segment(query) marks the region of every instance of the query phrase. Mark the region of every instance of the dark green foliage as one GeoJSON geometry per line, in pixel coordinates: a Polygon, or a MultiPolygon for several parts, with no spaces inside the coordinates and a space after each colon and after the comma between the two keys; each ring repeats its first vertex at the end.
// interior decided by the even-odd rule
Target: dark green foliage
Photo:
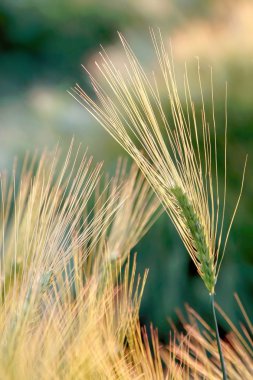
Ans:
{"type": "Polygon", "coordinates": [[[40,83],[44,85],[60,85],[64,82],[70,87],[76,80],[80,80],[83,76],[79,69],[81,64],[85,64],[88,56],[94,51],[99,49],[100,44],[111,43],[117,36],[116,31],[120,29],[124,23],[132,23],[137,16],[129,9],[125,9],[103,1],[74,3],[66,1],[56,2],[46,1],[33,3],[27,0],[20,2],[4,2],[0,4],[0,52],[1,56],[0,65],[0,79],[1,85],[0,92],[7,92],[11,94],[21,91],[29,86],[40,83]],[[12,78],[11,84],[7,79],[12,78]]]}

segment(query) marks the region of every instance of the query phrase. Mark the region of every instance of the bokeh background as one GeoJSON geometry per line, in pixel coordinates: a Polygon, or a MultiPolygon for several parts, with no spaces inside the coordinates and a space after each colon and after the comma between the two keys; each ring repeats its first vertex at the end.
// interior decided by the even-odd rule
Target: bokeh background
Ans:
{"type": "MultiPolygon", "coordinates": [[[[123,151],[67,92],[77,81],[85,90],[90,91],[87,77],[81,67],[82,63],[92,71],[100,44],[104,46],[116,60],[121,61],[122,51],[117,34],[118,29],[125,35],[147,70],[151,69],[155,59],[148,28],[159,26],[166,42],[172,41],[176,67],[179,72],[187,60],[195,101],[199,102],[200,98],[194,90],[197,80],[192,73],[196,67],[196,55],[200,59],[204,86],[210,80],[209,66],[213,68],[217,125],[218,129],[218,145],[222,153],[225,93],[225,83],[228,82],[228,211],[232,208],[239,191],[245,154],[250,154],[242,200],[232,231],[217,288],[217,300],[234,321],[238,315],[233,295],[234,291],[238,292],[249,313],[253,313],[253,257],[252,253],[253,213],[253,185],[252,166],[253,130],[253,2],[244,0],[225,1],[179,0],[53,0],[1,0],[0,5],[0,168],[11,169],[14,155],[22,158],[27,150],[32,151],[46,147],[53,148],[58,142],[65,150],[74,134],[76,142],[81,142],[97,160],[105,160],[105,170],[111,171],[119,155],[123,155],[123,151]]],[[[163,215],[136,249],[139,253],[139,270],[150,268],[149,276],[142,304],[141,321],[148,324],[152,321],[160,330],[160,337],[165,339],[168,332],[168,317],[176,318],[175,308],[182,309],[185,303],[190,304],[209,321],[209,305],[205,290],[184,248],[167,216],[163,215]]],[[[206,98],[207,111],[211,106],[210,93],[206,98]]],[[[221,326],[225,331],[226,327],[221,321],[221,326]]]]}

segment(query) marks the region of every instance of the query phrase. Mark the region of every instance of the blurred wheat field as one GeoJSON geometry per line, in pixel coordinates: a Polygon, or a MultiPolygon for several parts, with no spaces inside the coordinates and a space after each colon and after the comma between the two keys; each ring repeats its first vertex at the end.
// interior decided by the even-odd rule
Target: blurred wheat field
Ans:
{"type": "MultiPolygon", "coordinates": [[[[14,169],[12,176],[1,174],[1,286],[0,341],[0,379],[214,379],[221,377],[215,344],[214,332],[192,309],[188,308],[188,320],[182,319],[183,330],[178,332],[175,326],[168,327],[169,345],[160,345],[158,332],[152,327],[140,326],[139,308],[147,276],[147,271],[141,277],[136,273],[136,258],[129,260],[129,251],[161,214],[160,204],[134,165],[127,171],[125,162],[119,162],[115,177],[111,179],[101,173],[101,164],[93,164],[91,159],[72,144],[63,165],[58,163],[59,148],[52,153],[45,152],[42,156],[24,162],[19,179],[14,169]],[[75,163],[81,154],[80,164],[75,163]]],[[[223,343],[229,379],[252,379],[252,326],[241,304],[246,321],[241,333],[231,324],[231,332],[223,343]]]]}
{"type": "MultiPolygon", "coordinates": [[[[172,40],[176,74],[180,83],[179,94],[182,90],[184,64],[187,60],[188,74],[194,101],[198,107],[202,101],[197,91],[198,83],[195,73],[196,57],[199,56],[206,111],[211,113],[211,98],[209,90],[209,65],[213,67],[218,153],[222,159],[224,112],[225,82],[228,82],[228,142],[227,211],[232,211],[240,184],[243,159],[246,153],[252,151],[253,142],[252,113],[253,88],[250,84],[252,75],[252,28],[253,4],[251,0],[202,1],[198,0],[152,0],[135,2],[130,0],[108,2],[101,0],[72,1],[62,0],[60,8],[55,2],[45,0],[41,2],[2,0],[0,4],[0,170],[6,168],[11,174],[13,157],[23,160],[26,150],[31,152],[46,147],[51,151],[59,140],[61,149],[66,153],[72,134],[87,147],[97,162],[103,160],[105,169],[113,176],[117,157],[124,154],[122,148],[65,92],[76,82],[91,95],[92,90],[87,77],[81,68],[83,63],[96,78],[98,72],[93,60],[100,62],[98,51],[100,44],[106,49],[114,64],[120,68],[124,61],[124,53],[116,31],[121,31],[139,58],[148,77],[157,63],[148,32],[149,26],[160,26],[167,47],[172,40]]],[[[176,306],[182,310],[186,301],[209,322],[210,307],[205,290],[190,258],[184,254],[184,247],[165,213],[135,248],[140,253],[137,268],[141,273],[146,267],[151,269],[148,282],[143,296],[140,313],[142,323],[149,325],[151,320],[159,329],[159,335],[162,341],[167,341],[167,316],[171,316],[177,324],[178,319],[174,312],[176,306]]],[[[252,259],[251,240],[253,204],[251,194],[253,189],[250,154],[242,201],[231,232],[226,255],[221,268],[221,280],[216,284],[217,299],[231,319],[237,321],[237,309],[233,300],[233,292],[237,290],[252,316],[252,259]]],[[[158,85],[162,98],[166,95],[165,81],[161,80],[158,85]]],[[[228,331],[225,322],[219,317],[219,324],[222,334],[228,331]]],[[[217,167],[221,175],[224,169],[217,167]]]]}

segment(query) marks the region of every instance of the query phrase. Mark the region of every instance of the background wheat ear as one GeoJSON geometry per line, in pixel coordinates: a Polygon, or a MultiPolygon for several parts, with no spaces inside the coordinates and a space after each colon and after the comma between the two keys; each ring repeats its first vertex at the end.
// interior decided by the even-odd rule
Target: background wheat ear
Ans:
{"type": "Polygon", "coordinates": [[[186,68],[183,82],[184,86],[183,95],[179,94],[172,53],[165,47],[159,29],[157,33],[151,30],[151,35],[158,62],[158,68],[150,80],[123,35],[119,35],[125,52],[126,60],[124,67],[120,68],[114,66],[113,62],[104,50],[101,54],[101,60],[96,65],[100,75],[100,82],[89,74],[97,99],[93,100],[77,85],[73,91],[73,95],[102,125],[129,154],[140,168],[160,200],[175,226],[199,273],[211,297],[212,308],[217,335],[217,340],[225,379],[226,378],[215,314],[214,301],[215,286],[231,228],[241,195],[245,171],[246,162],[244,168],[241,190],[227,229],[224,235],[226,200],[226,188],[227,118],[224,130],[224,159],[222,166],[224,170],[224,186],[222,191],[217,169],[221,165],[218,161],[213,86],[211,70],[211,89],[212,105],[211,120],[209,121],[206,112],[199,63],[197,69],[201,102],[199,109],[201,120],[199,124],[196,115],[197,111],[193,101],[186,68]],[[160,94],[158,84],[162,81],[165,86],[165,94],[160,94]],[[169,104],[169,117],[167,108],[162,107],[169,104]]]}
{"type": "MultiPolygon", "coordinates": [[[[136,166],[132,165],[128,174],[125,161],[119,162],[114,179],[103,178],[100,164],[94,165],[86,153],[82,155],[80,146],[75,152],[73,142],[62,163],[58,147],[53,153],[46,152],[40,157],[25,161],[18,180],[15,171],[8,182],[7,176],[1,174],[0,243],[1,256],[0,267],[0,378],[7,379],[113,379],[136,379],[144,376],[149,379],[151,373],[162,375],[161,365],[156,369],[156,362],[150,359],[149,342],[143,343],[139,319],[139,309],[147,272],[141,277],[136,275],[136,256],[130,261],[129,252],[161,213],[160,203],[136,166]],[[116,247],[119,257],[113,256],[116,247]]],[[[156,337],[157,364],[161,361],[158,348],[158,337],[156,337]]]]}
{"type": "Polygon", "coordinates": [[[108,265],[111,272],[115,266],[115,281],[118,274],[117,268],[123,266],[130,252],[147,232],[163,212],[160,202],[145,179],[138,167],[133,163],[130,168],[126,159],[119,159],[116,168],[115,172],[112,177],[106,174],[100,179],[91,203],[92,207],[91,215],[96,219],[101,217],[100,209],[108,205],[104,218],[110,220],[110,223],[105,223],[105,228],[101,230],[100,236],[91,235],[91,239],[87,241],[87,251],[89,250],[84,276],[88,278],[92,275],[93,271],[100,271],[101,280],[107,277],[107,269],[108,265]],[[115,202],[109,202],[111,198],[115,202]]]}
{"type": "MultiPolygon", "coordinates": [[[[182,313],[179,317],[184,328],[184,334],[179,332],[173,326],[174,334],[169,346],[165,348],[163,355],[166,359],[168,352],[172,351],[178,359],[189,371],[189,378],[197,379],[206,378],[214,380],[221,377],[222,373],[219,367],[219,359],[216,348],[216,344],[215,331],[201,318],[199,314],[187,305],[186,308],[187,314],[187,318],[183,318],[182,313]]],[[[238,296],[239,295],[234,295],[244,320],[240,324],[240,328],[237,328],[222,309],[216,304],[216,308],[226,322],[229,327],[229,331],[222,343],[226,364],[228,379],[243,379],[248,380],[252,378],[253,372],[253,348],[252,337],[253,331],[252,324],[238,296]]]]}

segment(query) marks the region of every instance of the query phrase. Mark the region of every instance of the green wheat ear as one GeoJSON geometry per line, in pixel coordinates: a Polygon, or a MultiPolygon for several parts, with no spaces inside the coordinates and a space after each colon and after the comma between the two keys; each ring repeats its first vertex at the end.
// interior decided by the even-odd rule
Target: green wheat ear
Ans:
{"type": "Polygon", "coordinates": [[[179,207],[179,211],[181,215],[184,220],[186,228],[188,228],[191,236],[192,236],[192,243],[196,251],[196,258],[199,263],[199,273],[203,280],[205,285],[210,293],[214,293],[216,279],[214,262],[214,258],[211,254],[205,237],[204,228],[191,203],[187,196],[180,187],[176,186],[170,190],[175,197],[179,207]]]}
{"type": "Polygon", "coordinates": [[[227,151],[227,117],[224,130],[224,162],[218,160],[213,88],[211,71],[211,88],[212,122],[207,121],[199,65],[198,72],[201,100],[201,120],[197,119],[186,68],[184,79],[184,107],[178,90],[173,59],[169,56],[159,31],[157,36],[151,29],[151,35],[158,61],[159,72],[154,71],[151,82],[146,74],[130,46],[121,34],[120,38],[126,55],[126,62],[122,71],[116,67],[105,51],[101,52],[101,63],[95,63],[104,81],[98,81],[90,74],[90,80],[97,97],[97,102],[92,99],[76,84],[73,95],[102,125],[129,154],[141,170],[168,213],[210,294],[214,293],[216,282],[224,255],[230,231],[242,192],[245,171],[244,167],[241,190],[226,232],[225,230],[226,189],[227,169],[226,157],[227,151]],[[224,184],[222,187],[218,175],[218,167],[224,167],[224,184]],[[164,111],[163,97],[170,106],[169,110],[164,111]],[[163,83],[163,90],[160,94],[158,83],[163,83]],[[166,116],[169,111],[170,117],[166,116]]]}

